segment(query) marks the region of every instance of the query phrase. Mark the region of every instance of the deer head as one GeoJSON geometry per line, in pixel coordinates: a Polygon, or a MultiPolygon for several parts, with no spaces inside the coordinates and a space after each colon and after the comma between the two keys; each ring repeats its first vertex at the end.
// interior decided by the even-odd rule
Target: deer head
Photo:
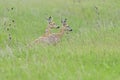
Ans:
{"type": "Polygon", "coordinates": [[[67,24],[67,20],[66,17],[63,21],[62,19],[61,21],[64,31],[72,31],[71,27],[67,24]]]}
{"type": "Polygon", "coordinates": [[[60,26],[56,25],[56,23],[52,21],[52,17],[51,16],[47,19],[48,23],[48,27],[51,29],[56,28],[60,28],[60,26]]]}

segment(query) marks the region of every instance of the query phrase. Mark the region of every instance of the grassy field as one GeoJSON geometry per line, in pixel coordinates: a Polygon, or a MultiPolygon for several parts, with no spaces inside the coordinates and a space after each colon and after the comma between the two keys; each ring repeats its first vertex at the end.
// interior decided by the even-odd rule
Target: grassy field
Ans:
{"type": "MultiPolygon", "coordinates": [[[[0,0],[0,80],[120,80],[120,0],[0,0]],[[65,34],[61,40],[56,46],[50,45],[43,46],[39,45],[32,48],[26,48],[26,44],[28,44],[35,39],[42,35],[47,25],[46,17],[52,16],[57,24],[61,26],[61,19],[68,18],[68,23],[71,27],[74,30],[68,34],[65,34]]],[[[53,30],[54,33],[60,30],[53,30]]]]}

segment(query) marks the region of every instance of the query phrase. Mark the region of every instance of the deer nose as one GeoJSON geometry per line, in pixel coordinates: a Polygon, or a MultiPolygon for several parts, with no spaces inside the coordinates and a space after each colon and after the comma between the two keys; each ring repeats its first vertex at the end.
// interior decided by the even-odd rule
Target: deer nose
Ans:
{"type": "Polygon", "coordinates": [[[71,28],[70,31],[73,31],[71,28]]]}
{"type": "Polygon", "coordinates": [[[57,26],[57,28],[60,28],[60,26],[57,26]]]}

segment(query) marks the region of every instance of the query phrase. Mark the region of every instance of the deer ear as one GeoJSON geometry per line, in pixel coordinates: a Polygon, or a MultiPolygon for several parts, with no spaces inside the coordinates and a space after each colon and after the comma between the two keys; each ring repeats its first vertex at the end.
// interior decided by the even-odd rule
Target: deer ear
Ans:
{"type": "Polygon", "coordinates": [[[65,21],[67,21],[67,18],[65,18],[65,21]]]}
{"type": "Polygon", "coordinates": [[[48,19],[48,21],[51,21],[52,19],[51,15],[48,19]]]}
{"type": "Polygon", "coordinates": [[[52,21],[52,17],[51,16],[47,18],[47,21],[50,22],[52,21]]]}
{"type": "Polygon", "coordinates": [[[53,18],[51,16],[47,19],[51,20],[53,18]]]}
{"type": "Polygon", "coordinates": [[[64,22],[67,22],[67,18],[65,18],[64,22]]]}

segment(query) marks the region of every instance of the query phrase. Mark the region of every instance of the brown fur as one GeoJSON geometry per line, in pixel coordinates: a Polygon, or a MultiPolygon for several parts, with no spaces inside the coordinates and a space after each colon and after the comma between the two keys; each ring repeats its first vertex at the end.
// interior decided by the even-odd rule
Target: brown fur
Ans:
{"type": "Polygon", "coordinates": [[[67,25],[63,25],[58,33],[53,33],[49,34],[46,36],[39,37],[39,38],[33,41],[33,44],[45,43],[48,44],[55,44],[59,42],[63,35],[64,35],[65,31],[69,31],[73,30],[67,27],[70,27],[66,24],[67,25]]]}
{"type": "Polygon", "coordinates": [[[42,36],[36,39],[32,42],[30,46],[39,44],[40,43],[50,44],[54,44],[58,43],[66,31],[72,31],[72,30],[68,25],[66,22],[66,20],[62,22],[62,26],[59,32],[57,33],[52,33],[51,34],[50,29],[52,29],[52,25],[56,23],[52,22],[50,22],[46,30],[46,31],[45,35],[42,36]]]}

